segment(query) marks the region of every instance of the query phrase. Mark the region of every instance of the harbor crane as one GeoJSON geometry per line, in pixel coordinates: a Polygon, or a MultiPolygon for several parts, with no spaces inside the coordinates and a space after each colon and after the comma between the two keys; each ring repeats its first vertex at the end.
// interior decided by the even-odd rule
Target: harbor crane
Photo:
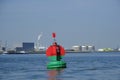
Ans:
{"type": "Polygon", "coordinates": [[[36,49],[37,51],[45,49],[45,47],[41,46],[41,40],[40,42],[42,35],[42,31],[38,36],[37,40],[36,49]]]}

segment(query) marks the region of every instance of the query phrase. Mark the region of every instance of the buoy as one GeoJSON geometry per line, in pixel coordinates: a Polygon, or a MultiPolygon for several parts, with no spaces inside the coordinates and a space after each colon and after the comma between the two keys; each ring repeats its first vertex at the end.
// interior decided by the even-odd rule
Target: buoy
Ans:
{"type": "Polygon", "coordinates": [[[46,55],[49,59],[50,61],[47,65],[48,70],[49,69],[53,69],[66,68],[66,63],[63,61],[61,61],[62,57],[65,55],[65,51],[63,47],[60,45],[58,45],[55,39],[56,35],[56,33],[52,33],[52,37],[54,38],[54,41],[52,45],[48,47],[48,49],[46,51],[46,55]]]}

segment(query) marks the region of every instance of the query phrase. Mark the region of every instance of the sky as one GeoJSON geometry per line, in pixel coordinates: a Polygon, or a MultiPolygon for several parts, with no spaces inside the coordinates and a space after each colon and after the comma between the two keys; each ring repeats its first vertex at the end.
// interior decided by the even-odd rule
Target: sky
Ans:
{"type": "Polygon", "coordinates": [[[42,33],[42,36],[40,41],[41,45],[45,46],[49,46],[53,43],[52,34],[54,31],[56,34],[56,39],[58,43],[59,44],[66,48],[70,48],[75,45],[92,45],[96,47],[97,48],[109,48],[107,47],[113,48],[120,47],[120,36],[119,38],[120,32],[120,1],[118,0],[0,0],[0,40],[3,45],[6,41],[9,47],[12,47],[17,46],[21,44],[23,43],[21,42],[37,42],[37,39],[38,35],[42,33]]]}

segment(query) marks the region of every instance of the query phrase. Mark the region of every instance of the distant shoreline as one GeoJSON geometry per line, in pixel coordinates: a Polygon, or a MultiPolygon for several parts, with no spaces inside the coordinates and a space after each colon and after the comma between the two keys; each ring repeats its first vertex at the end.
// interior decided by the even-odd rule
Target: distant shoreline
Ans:
{"type": "MultiPolygon", "coordinates": [[[[120,51],[91,51],[93,52],[85,51],[80,52],[82,51],[66,51],[66,53],[69,53],[67,54],[72,53],[74,54],[75,52],[76,54],[83,53],[83,54],[86,53],[107,53],[116,52],[120,52],[120,51]]],[[[1,54],[46,54],[46,51],[41,51],[39,52],[25,52],[27,53],[14,52],[2,53],[0,53],[1,54]]]]}

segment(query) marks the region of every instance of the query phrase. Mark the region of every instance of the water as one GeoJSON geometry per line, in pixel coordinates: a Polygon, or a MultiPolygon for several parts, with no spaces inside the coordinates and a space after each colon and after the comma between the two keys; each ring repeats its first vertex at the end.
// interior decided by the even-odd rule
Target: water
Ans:
{"type": "Polygon", "coordinates": [[[20,54],[0,55],[0,80],[120,80],[120,53],[118,52],[115,52],[111,53],[72,53],[65,55],[66,56],[62,59],[67,63],[67,68],[58,70],[50,70],[46,69],[46,65],[48,61],[49,62],[45,54],[20,54]]]}

